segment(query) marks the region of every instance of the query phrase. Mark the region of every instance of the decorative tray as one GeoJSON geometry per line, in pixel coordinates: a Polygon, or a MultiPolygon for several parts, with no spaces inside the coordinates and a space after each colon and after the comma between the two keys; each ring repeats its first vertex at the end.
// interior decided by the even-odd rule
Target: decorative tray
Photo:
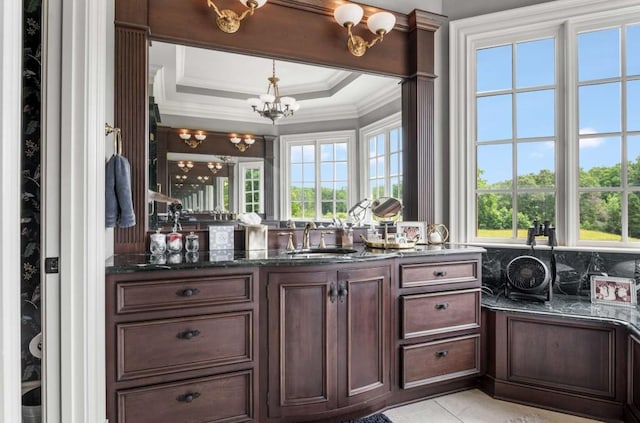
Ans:
{"type": "Polygon", "coordinates": [[[365,238],[364,235],[360,235],[361,239],[365,243],[367,247],[373,248],[386,249],[404,249],[413,248],[417,245],[417,240],[404,242],[388,242],[384,240],[380,240],[370,241],[365,238]]]}

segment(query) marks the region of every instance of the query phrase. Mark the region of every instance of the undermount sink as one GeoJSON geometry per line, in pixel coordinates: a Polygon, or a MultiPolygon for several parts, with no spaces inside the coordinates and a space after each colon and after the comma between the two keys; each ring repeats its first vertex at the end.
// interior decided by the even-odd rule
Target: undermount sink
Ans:
{"type": "Polygon", "coordinates": [[[338,257],[345,258],[350,256],[348,255],[358,252],[354,249],[344,248],[316,248],[314,249],[310,249],[296,250],[288,252],[288,255],[293,258],[321,258],[338,257]]]}

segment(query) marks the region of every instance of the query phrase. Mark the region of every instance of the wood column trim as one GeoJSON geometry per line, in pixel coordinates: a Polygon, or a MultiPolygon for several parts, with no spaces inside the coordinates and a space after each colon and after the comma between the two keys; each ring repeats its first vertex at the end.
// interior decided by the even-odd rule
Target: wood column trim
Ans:
{"type": "Polygon", "coordinates": [[[264,150],[264,182],[263,199],[265,218],[267,220],[275,220],[274,189],[276,181],[274,179],[274,144],[276,137],[274,136],[264,136],[265,149],[264,150]]]}
{"type": "Polygon", "coordinates": [[[115,67],[116,71],[114,101],[115,108],[114,115],[115,126],[121,128],[123,143],[123,154],[129,161],[131,165],[131,185],[136,221],[136,226],[122,229],[118,228],[114,230],[114,253],[127,253],[144,251],[147,223],[147,162],[148,128],[147,83],[148,63],[147,56],[148,29],[116,25],[115,34],[115,67]]]}

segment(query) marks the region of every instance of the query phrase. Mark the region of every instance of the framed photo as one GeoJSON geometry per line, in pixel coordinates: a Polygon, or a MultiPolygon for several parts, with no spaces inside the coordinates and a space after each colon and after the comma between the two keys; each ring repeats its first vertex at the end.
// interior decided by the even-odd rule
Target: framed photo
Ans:
{"type": "Polygon", "coordinates": [[[631,278],[623,278],[603,276],[591,276],[591,301],[594,303],[615,305],[620,306],[635,307],[637,303],[636,286],[635,280],[631,278]]]}
{"type": "Polygon", "coordinates": [[[407,242],[411,242],[417,239],[418,244],[427,244],[425,226],[424,222],[414,221],[401,221],[396,223],[396,239],[400,238],[404,238],[407,242]]]}

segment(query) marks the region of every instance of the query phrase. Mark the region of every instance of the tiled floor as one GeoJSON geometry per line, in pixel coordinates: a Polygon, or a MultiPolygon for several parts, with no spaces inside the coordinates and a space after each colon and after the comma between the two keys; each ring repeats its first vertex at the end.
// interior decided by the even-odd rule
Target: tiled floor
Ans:
{"type": "Polygon", "coordinates": [[[419,402],[388,410],[383,413],[394,423],[513,423],[591,423],[598,421],[560,413],[494,399],[479,390],[474,389],[419,402]]]}

